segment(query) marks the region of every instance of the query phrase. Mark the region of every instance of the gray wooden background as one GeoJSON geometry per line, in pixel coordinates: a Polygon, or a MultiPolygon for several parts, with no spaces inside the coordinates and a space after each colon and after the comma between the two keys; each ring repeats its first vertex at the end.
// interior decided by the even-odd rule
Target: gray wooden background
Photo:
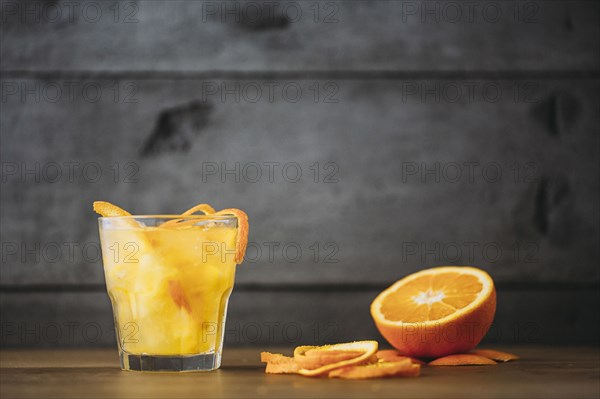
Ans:
{"type": "Polygon", "coordinates": [[[408,273],[440,264],[476,265],[490,272],[498,286],[498,313],[487,342],[596,344],[600,326],[597,310],[599,282],[599,126],[600,6],[594,1],[484,1],[477,4],[437,1],[293,1],[289,2],[211,1],[2,1],[1,6],[1,240],[1,346],[81,346],[114,345],[112,317],[98,251],[97,223],[90,204],[97,198],[112,201],[135,213],[177,213],[199,202],[247,210],[251,226],[248,259],[239,269],[228,315],[227,345],[301,344],[378,337],[367,307],[378,292],[408,273]]]}

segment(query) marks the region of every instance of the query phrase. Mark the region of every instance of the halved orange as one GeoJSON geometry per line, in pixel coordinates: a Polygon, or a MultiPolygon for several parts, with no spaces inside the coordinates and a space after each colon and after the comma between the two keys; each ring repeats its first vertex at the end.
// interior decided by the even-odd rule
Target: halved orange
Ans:
{"type": "Polygon", "coordinates": [[[466,267],[440,267],[424,270],[410,275],[398,281],[378,295],[371,305],[371,314],[379,331],[391,345],[403,354],[416,357],[435,358],[455,353],[466,353],[475,347],[487,333],[494,317],[496,306],[496,293],[492,278],[482,269],[466,267]]]}

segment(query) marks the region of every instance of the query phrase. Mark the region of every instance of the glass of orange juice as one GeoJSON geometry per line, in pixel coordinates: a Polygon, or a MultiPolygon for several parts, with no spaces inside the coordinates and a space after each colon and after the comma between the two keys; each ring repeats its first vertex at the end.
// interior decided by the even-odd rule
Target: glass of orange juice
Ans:
{"type": "Polygon", "coordinates": [[[107,289],[112,303],[121,364],[122,369],[144,371],[186,371],[213,370],[220,367],[228,299],[233,288],[236,264],[242,262],[236,255],[238,220],[234,215],[168,215],[99,217],[100,236],[107,289]]]}

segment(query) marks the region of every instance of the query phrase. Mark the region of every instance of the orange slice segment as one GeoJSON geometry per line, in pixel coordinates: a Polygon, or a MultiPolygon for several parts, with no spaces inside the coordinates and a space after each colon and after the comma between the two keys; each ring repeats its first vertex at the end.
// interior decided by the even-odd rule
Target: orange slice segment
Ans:
{"type": "Polygon", "coordinates": [[[378,347],[377,341],[355,341],[357,342],[343,343],[318,347],[314,346],[303,346],[297,347],[294,351],[294,359],[303,356],[310,350],[315,350],[329,351],[333,350],[338,351],[359,352],[361,355],[334,363],[327,364],[314,369],[308,369],[302,368],[298,370],[299,374],[312,377],[324,375],[333,370],[339,368],[370,362],[377,351],[378,347]]]}
{"type": "Polygon", "coordinates": [[[238,222],[238,230],[236,242],[236,247],[235,262],[238,264],[242,263],[244,258],[248,241],[248,231],[249,233],[248,217],[246,213],[238,209],[232,208],[227,208],[213,214],[218,215],[232,215],[236,217],[238,222]]]}
{"type": "Polygon", "coordinates": [[[329,372],[328,376],[331,378],[354,379],[359,379],[380,378],[418,376],[420,373],[420,365],[412,363],[408,358],[398,362],[388,362],[382,361],[372,364],[353,366],[340,368],[329,372]]]}
{"type": "Polygon", "coordinates": [[[472,354],[453,354],[455,355],[450,355],[436,359],[427,364],[430,366],[458,366],[481,365],[493,365],[497,364],[495,361],[485,357],[472,354]]]}
{"type": "Polygon", "coordinates": [[[520,357],[514,354],[509,353],[495,350],[485,349],[477,349],[470,352],[472,354],[485,357],[492,360],[499,362],[506,362],[516,360],[518,360],[520,357]]]}
{"type": "Polygon", "coordinates": [[[131,216],[131,214],[125,210],[111,203],[103,201],[94,201],[93,206],[94,211],[104,217],[112,217],[127,216],[131,216]]]}
{"type": "Polygon", "coordinates": [[[391,345],[403,354],[415,357],[435,358],[454,353],[465,353],[476,347],[491,326],[496,308],[496,296],[493,281],[485,271],[471,267],[438,267],[417,272],[398,281],[378,295],[371,305],[371,314],[378,329],[391,345]]]}

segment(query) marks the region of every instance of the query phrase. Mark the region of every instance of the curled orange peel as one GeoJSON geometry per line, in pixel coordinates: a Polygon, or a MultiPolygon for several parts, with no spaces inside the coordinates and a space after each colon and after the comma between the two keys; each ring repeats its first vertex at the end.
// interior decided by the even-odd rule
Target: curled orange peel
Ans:
{"type": "MultiPolygon", "coordinates": [[[[198,212],[202,212],[206,215],[210,215],[215,213],[215,209],[208,204],[199,204],[183,212],[181,216],[189,216],[193,215],[198,212]]],[[[180,219],[174,219],[163,223],[160,227],[166,228],[169,227],[182,227],[188,225],[196,224],[198,222],[195,220],[191,220],[184,222],[180,219]]]]}
{"type": "Polygon", "coordinates": [[[236,242],[236,247],[235,262],[238,264],[242,263],[244,258],[248,241],[248,231],[249,233],[248,217],[246,213],[238,209],[234,208],[227,208],[213,214],[216,215],[231,215],[236,217],[238,222],[238,232],[236,242]]]}
{"type": "Polygon", "coordinates": [[[428,363],[429,366],[459,366],[482,365],[493,365],[497,364],[495,361],[485,357],[473,354],[453,354],[436,359],[428,363]]]}
{"type": "Polygon", "coordinates": [[[265,352],[261,352],[261,362],[267,363],[265,373],[270,374],[295,374],[300,369],[299,365],[295,362],[294,358],[275,353],[265,352]]]}
{"type": "Polygon", "coordinates": [[[470,354],[472,354],[485,357],[492,360],[499,362],[506,362],[520,359],[519,356],[509,353],[495,350],[487,349],[477,349],[471,351],[470,354]]]}
{"type": "Polygon", "coordinates": [[[182,215],[192,215],[198,212],[202,212],[207,215],[212,214],[216,212],[214,208],[208,204],[199,204],[182,213],[182,215]]]}
{"type": "MultiPolygon", "coordinates": [[[[377,353],[378,343],[374,341],[356,341],[356,342],[319,346],[300,346],[295,349],[292,357],[276,353],[261,352],[261,362],[267,363],[265,374],[298,374],[308,377],[319,377],[326,376],[330,378],[358,379],[419,376],[421,364],[415,364],[411,358],[405,356],[397,361],[378,360],[377,353]]],[[[397,351],[387,351],[397,357],[397,351]]]]}
{"type": "Polygon", "coordinates": [[[294,351],[294,358],[305,356],[305,353],[311,350],[320,350],[327,351],[331,350],[342,351],[355,351],[361,353],[360,355],[349,359],[324,365],[315,369],[310,369],[302,368],[298,370],[298,374],[305,376],[314,377],[326,374],[333,370],[340,368],[369,362],[373,360],[373,358],[377,351],[378,345],[377,341],[355,341],[355,342],[327,345],[319,347],[311,346],[303,346],[297,347],[294,351]]]}
{"type": "Polygon", "coordinates": [[[331,378],[354,379],[387,378],[385,377],[417,377],[420,373],[420,365],[411,363],[410,357],[397,362],[391,362],[381,361],[372,364],[358,365],[340,368],[330,371],[328,375],[331,378]]]}
{"type": "Polygon", "coordinates": [[[111,203],[104,201],[94,201],[93,206],[94,211],[104,217],[114,217],[127,216],[131,216],[131,214],[125,210],[111,203]]]}
{"type": "Polygon", "coordinates": [[[319,368],[329,364],[332,364],[356,358],[362,354],[362,352],[358,351],[324,350],[312,349],[301,355],[295,355],[294,358],[295,362],[303,369],[307,369],[311,370],[319,368]]]}

